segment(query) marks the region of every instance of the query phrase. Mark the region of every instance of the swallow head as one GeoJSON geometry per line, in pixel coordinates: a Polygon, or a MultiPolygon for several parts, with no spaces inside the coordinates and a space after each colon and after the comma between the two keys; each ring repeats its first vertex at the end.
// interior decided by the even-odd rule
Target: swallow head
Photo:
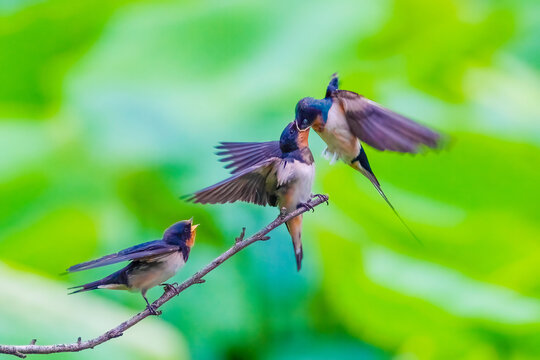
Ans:
{"type": "Polygon", "coordinates": [[[167,242],[176,244],[183,243],[189,247],[193,246],[195,239],[196,233],[196,229],[200,224],[193,224],[193,218],[178,222],[172,225],[166,229],[163,236],[163,240],[167,242]]]}
{"type": "Polygon", "coordinates": [[[302,99],[297,103],[295,113],[295,122],[300,130],[304,130],[312,126],[316,130],[322,126],[324,128],[324,118],[325,120],[332,101],[330,98],[320,100],[308,97],[302,99]]]}
{"type": "Polygon", "coordinates": [[[286,126],[281,135],[280,140],[280,149],[285,153],[291,152],[308,146],[309,127],[303,130],[299,129],[295,121],[293,121],[286,126]]]}

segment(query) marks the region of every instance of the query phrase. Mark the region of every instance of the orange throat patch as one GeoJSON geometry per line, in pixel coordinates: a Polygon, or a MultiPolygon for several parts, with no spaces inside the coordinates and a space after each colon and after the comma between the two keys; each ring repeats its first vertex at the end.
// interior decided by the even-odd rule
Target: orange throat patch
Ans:
{"type": "Polygon", "coordinates": [[[196,229],[194,229],[191,231],[191,235],[190,238],[186,241],[186,245],[191,248],[194,244],[196,236],[196,229]]]}
{"type": "Polygon", "coordinates": [[[299,132],[297,141],[298,145],[299,148],[303,148],[308,147],[309,130],[311,130],[308,127],[307,129],[299,132]]]}
{"type": "Polygon", "coordinates": [[[313,121],[312,127],[315,131],[319,133],[324,131],[325,124],[324,123],[321,115],[318,115],[314,122],[313,121]]]}

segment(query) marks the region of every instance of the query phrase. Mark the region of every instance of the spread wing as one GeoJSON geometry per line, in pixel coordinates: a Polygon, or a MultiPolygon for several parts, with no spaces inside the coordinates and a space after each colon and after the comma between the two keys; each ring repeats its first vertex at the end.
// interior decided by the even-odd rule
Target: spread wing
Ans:
{"type": "Polygon", "coordinates": [[[281,152],[278,141],[271,141],[267,142],[222,142],[215,148],[221,151],[215,153],[221,157],[218,161],[225,162],[231,162],[224,167],[227,169],[232,168],[231,173],[234,174],[239,172],[264,161],[267,159],[281,156],[281,152]]]}
{"type": "Polygon", "coordinates": [[[441,135],[434,131],[403,116],[391,111],[368,99],[351,91],[337,90],[331,93],[334,101],[338,101],[342,106],[349,126],[354,135],[367,144],[381,151],[387,150],[405,153],[417,153],[420,147],[424,145],[432,148],[436,148],[440,145],[441,139],[441,135]]]}
{"type": "Polygon", "coordinates": [[[264,206],[270,203],[269,198],[270,196],[267,191],[268,185],[276,181],[275,168],[277,164],[281,163],[281,158],[277,157],[273,157],[239,171],[231,177],[216,184],[196,192],[187,198],[188,201],[205,204],[230,203],[238,201],[242,201],[264,206]]]}
{"type": "Polygon", "coordinates": [[[68,272],[74,272],[108,265],[129,260],[136,260],[144,258],[156,256],[180,250],[180,246],[168,244],[162,240],[156,240],[134,246],[123,250],[117,253],[104,256],[98,259],[74,265],[67,269],[68,272]]]}

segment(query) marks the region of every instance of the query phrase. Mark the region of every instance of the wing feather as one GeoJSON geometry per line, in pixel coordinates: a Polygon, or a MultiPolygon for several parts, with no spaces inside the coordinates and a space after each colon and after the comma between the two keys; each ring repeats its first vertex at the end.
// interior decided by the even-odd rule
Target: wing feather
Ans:
{"type": "Polygon", "coordinates": [[[131,247],[114,254],[107,255],[97,259],[75,265],[67,269],[68,272],[75,272],[108,265],[129,260],[139,260],[145,258],[169,253],[180,250],[180,246],[169,244],[162,240],[155,240],[131,247]]]}
{"type": "Polygon", "coordinates": [[[422,146],[433,148],[439,147],[441,143],[441,135],[434,131],[403,116],[391,111],[368,99],[351,91],[341,90],[337,90],[332,93],[333,99],[341,104],[351,131],[362,141],[375,148],[382,151],[387,150],[405,153],[417,153],[422,146]]]}
{"type": "Polygon", "coordinates": [[[268,142],[222,142],[215,148],[219,150],[216,154],[221,157],[218,161],[230,163],[225,166],[225,168],[230,169],[232,168],[231,173],[234,174],[264,161],[267,159],[281,156],[281,152],[278,141],[270,141],[268,142]]]}
{"type": "Polygon", "coordinates": [[[205,204],[230,203],[238,201],[242,201],[259,205],[266,206],[268,203],[267,182],[272,180],[268,179],[276,164],[280,162],[281,158],[273,157],[242,170],[225,180],[196,192],[187,198],[188,201],[205,204]]]}

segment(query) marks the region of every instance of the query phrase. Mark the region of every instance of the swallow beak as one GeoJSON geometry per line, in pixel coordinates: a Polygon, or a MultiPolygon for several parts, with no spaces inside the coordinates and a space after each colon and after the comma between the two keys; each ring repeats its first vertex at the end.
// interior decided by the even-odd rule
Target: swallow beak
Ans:
{"type": "Polygon", "coordinates": [[[188,218],[188,221],[191,225],[193,222],[193,218],[192,216],[189,220],[188,218]]]}
{"type": "Polygon", "coordinates": [[[311,127],[311,125],[305,128],[306,129],[301,129],[299,125],[298,126],[298,122],[296,119],[294,122],[298,131],[301,132],[303,132],[307,130],[311,127]]]}
{"type": "MultiPolygon", "coordinates": [[[[200,225],[198,224],[194,224],[196,225],[191,225],[191,234],[190,238],[186,241],[186,245],[190,247],[190,248],[194,245],[196,234],[196,228],[200,225]]],[[[192,223],[192,219],[190,219],[191,224],[192,223]]]]}

